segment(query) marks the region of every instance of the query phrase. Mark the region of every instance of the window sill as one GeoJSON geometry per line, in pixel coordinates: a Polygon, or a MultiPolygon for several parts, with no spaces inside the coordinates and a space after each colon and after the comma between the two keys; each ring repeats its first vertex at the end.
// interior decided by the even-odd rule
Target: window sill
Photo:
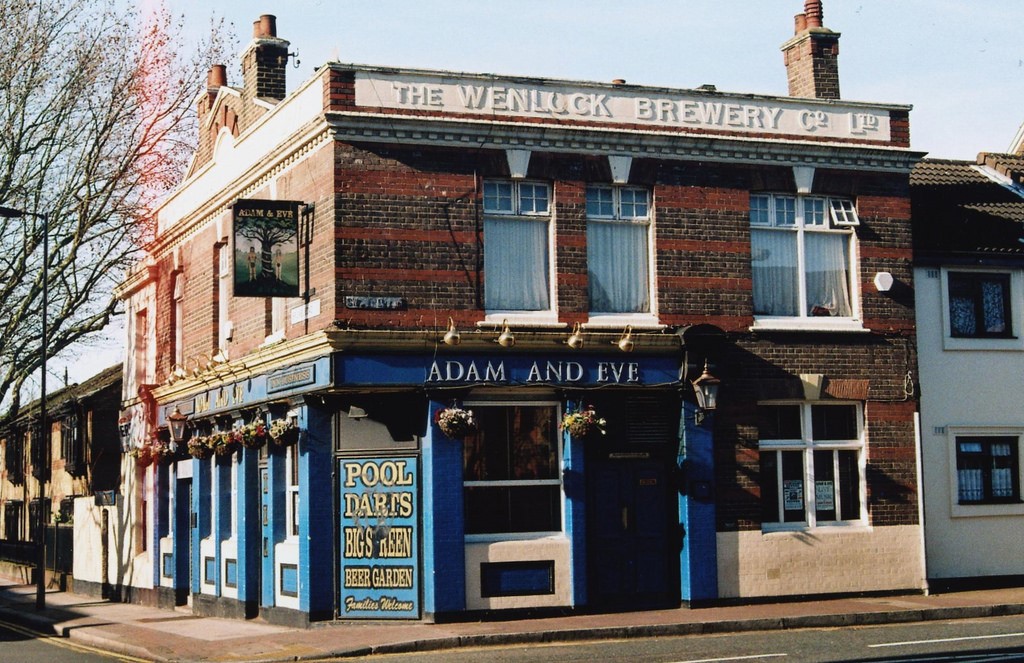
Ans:
{"type": "Polygon", "coordinates": [[[465,544],[488,543],[496,543],[508,541],[557,541],[568,540],[563,532],[535,532],[533,533],[504,533],[482,534],[466,534],[464,538],[465,544]]]}
{"type": "Polygon", "coordinates": [[[506,320],[510,327],[521,326],[548,327],[561,329],[567,327],[566,323],[559,321],[556,313],[551,311],[521,312],[490,312],[485,314],[485,320],[476,323],[478,327],[488,327],[494,325],[501,326],[506,320]]]}
{"type": "Polygon", "coordinates": [[[588,320],[583,324],[584,328],[595,330],[604,329],[618,330],[628,325],[637,330],[660,330],[665,329],[666,325],[660,324],[656,315],[650,314],[634,314],[591,314],[588,320]]]}
{"type": "Polygon", "coordinates": [[[989,517],[1012,516],[1019,516],[1024,515],[1024,503],[1001,503],[979,504],[964,504],[954,503],[952,507],[951,514],[951,518],[989,517]]]}
{"type": "Polygon", "coordinates": [[[858,532],[866,532],[871,530],[871,527],[866,523],[858,521],[853,521],[846,523],[831,523],[827,525],[821,525],[810,527],[803,523],[797,524],[762,524],[762,535],[787,534],[798,534],[810,532],[825,534],[833,533],[858,532]]]}
{"type": "Polygon", "coordinates": [[[765,318],[755,319],[754,324],[750,327],[750,331],[783,331],[818,332],[869,333],[869,329],[865,328],[860,320],[846,318],[842,319],[836,319],[824,317],[808,317],[804,318],[797,317],[793,318],[765,318]]]}
{"type": "Polygon", "coordinates": [[[1016,337],[1010,338],[961,337],[954,337],[947,335],[944,337],[943,348],[947,350],[970,351],[1019,351],[1024,350],[1024,339],[1016,337]]]}

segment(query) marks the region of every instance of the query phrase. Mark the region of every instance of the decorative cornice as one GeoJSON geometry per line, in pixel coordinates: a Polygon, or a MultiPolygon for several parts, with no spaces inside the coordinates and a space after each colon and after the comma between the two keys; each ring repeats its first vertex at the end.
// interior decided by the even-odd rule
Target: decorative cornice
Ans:
{"type": "Polygon", "coordinates": [[[569,127],[537,123],[529,124],[465,119],[413,117],[402,115],[335,111],[325,114],[337,140],[345,141],[394,142],[462,147],[501,149],[512,148],[551,152],[625,155],[642,158],[712,161],[758,165],[805,166],[895,172],[909,172],[925,153],[903,148],[851,143],[805,141],[770,138],[728,137],[710,134],[676,133],[617,128],[591,127],[569,127]]]}

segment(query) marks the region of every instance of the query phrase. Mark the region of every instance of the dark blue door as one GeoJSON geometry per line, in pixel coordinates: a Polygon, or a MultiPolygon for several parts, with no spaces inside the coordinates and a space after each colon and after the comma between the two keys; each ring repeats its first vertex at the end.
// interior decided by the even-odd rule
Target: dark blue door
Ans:
{"type": "Polygon", "coordinates": [[[664,463],[646,452],[602,453],[590,467],[588,474],[588,512],[590,516],[588,561],[591,603],[610,607],[635,607],[678,604],[679,590],[677,576],[672,563],[669,534],[671,527],[668,499],[674,494],[669,490],[669,473],[664,463]]]}

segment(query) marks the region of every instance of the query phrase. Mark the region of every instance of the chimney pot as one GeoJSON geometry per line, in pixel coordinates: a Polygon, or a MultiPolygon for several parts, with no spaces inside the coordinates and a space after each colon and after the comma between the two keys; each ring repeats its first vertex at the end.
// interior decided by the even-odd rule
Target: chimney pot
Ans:
{"type": "Polygon", "coordinates": [[[823,9],[821,0],[805,0],[804,12],[808,28],[819,28],[823,26],[823,9]]]}
{"type": "Polygon", "coordinates": [[[269,14],[263,14],[258,20],[254,22],[253,29],[253,38],[277,37],[276,28],[276,16],[269,14]]]}
{"type": "Polygon", "coordinates": [[[807,15],[802,13],[795,15],[794,19],[795,27],[794,34],[799,34],[807,29],[807,15]]]}
{"type": "Polygon", "coordinates": [[[207,84],[208,88],[218,88],[227,85],[226,66],[222,64],[213,64],[208,73],[208,80],[207,84]]]}

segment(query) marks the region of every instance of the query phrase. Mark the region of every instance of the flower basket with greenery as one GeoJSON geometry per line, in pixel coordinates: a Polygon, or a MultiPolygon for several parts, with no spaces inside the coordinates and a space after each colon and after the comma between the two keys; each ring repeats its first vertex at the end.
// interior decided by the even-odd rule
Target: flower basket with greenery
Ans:
{"type": "Polygon", "coordinates": [[[561,425],[563,429],[568,431],[574,437],[585,437],[599,431],[602,436],[605,432],[606,420],[599,417],[593,407],[589,405],[586,408],[566,413],[563,418],[561,425]]]}
{"type": "Polygon", "coordinates": [[[212,434],[209,439],[209,445],[212,449],[214,454],[221,456],[226,456],[232,454],[240,445],[241,436],[240,433],[236,435],[237,431],[220,431],[212,434]]]}
{"type": "Polygon", "coordinates": [[[187,447],[188,454],[197,459],[208,459],[213,453],[213,449],[210,445],[209,440],[206,436],[195,435],[188,440],[187,447]]]}
{"type": "Polygon", "coordinates": [[[269,436],[268,430],[265,422],[261,420],[257,420],[243,426],[236,431],[239,433],[239,442],[243,447],[251,449],[257,449],[261,447],[266,443],[269,436]]]}
{"type": "Polygon", "coordinates": [[[472,410],[465,409],[457,406],[454,406],[438,410],[435,416],[435,421],[443,433],[447,436],[454,439],[461,439],[475,432],[478,428],[472,410]]]}
{"type": "Polygon", "coordinates": [[[152,464],[157,460],[154,453],[153,446],[149,444],[145,444],[141,446],[134,447],[129,451],[129,455],[135,459],[136,466],[140,468],[145,468],[152,464]]]}
{"type": "Polygon", "coordinates": [[[291,446],[297,443],[299,439],[299,427],[293,418],[286,418],[272,421],[269,428],[269,437],[276,445],[284,447],[291,446]]]}

